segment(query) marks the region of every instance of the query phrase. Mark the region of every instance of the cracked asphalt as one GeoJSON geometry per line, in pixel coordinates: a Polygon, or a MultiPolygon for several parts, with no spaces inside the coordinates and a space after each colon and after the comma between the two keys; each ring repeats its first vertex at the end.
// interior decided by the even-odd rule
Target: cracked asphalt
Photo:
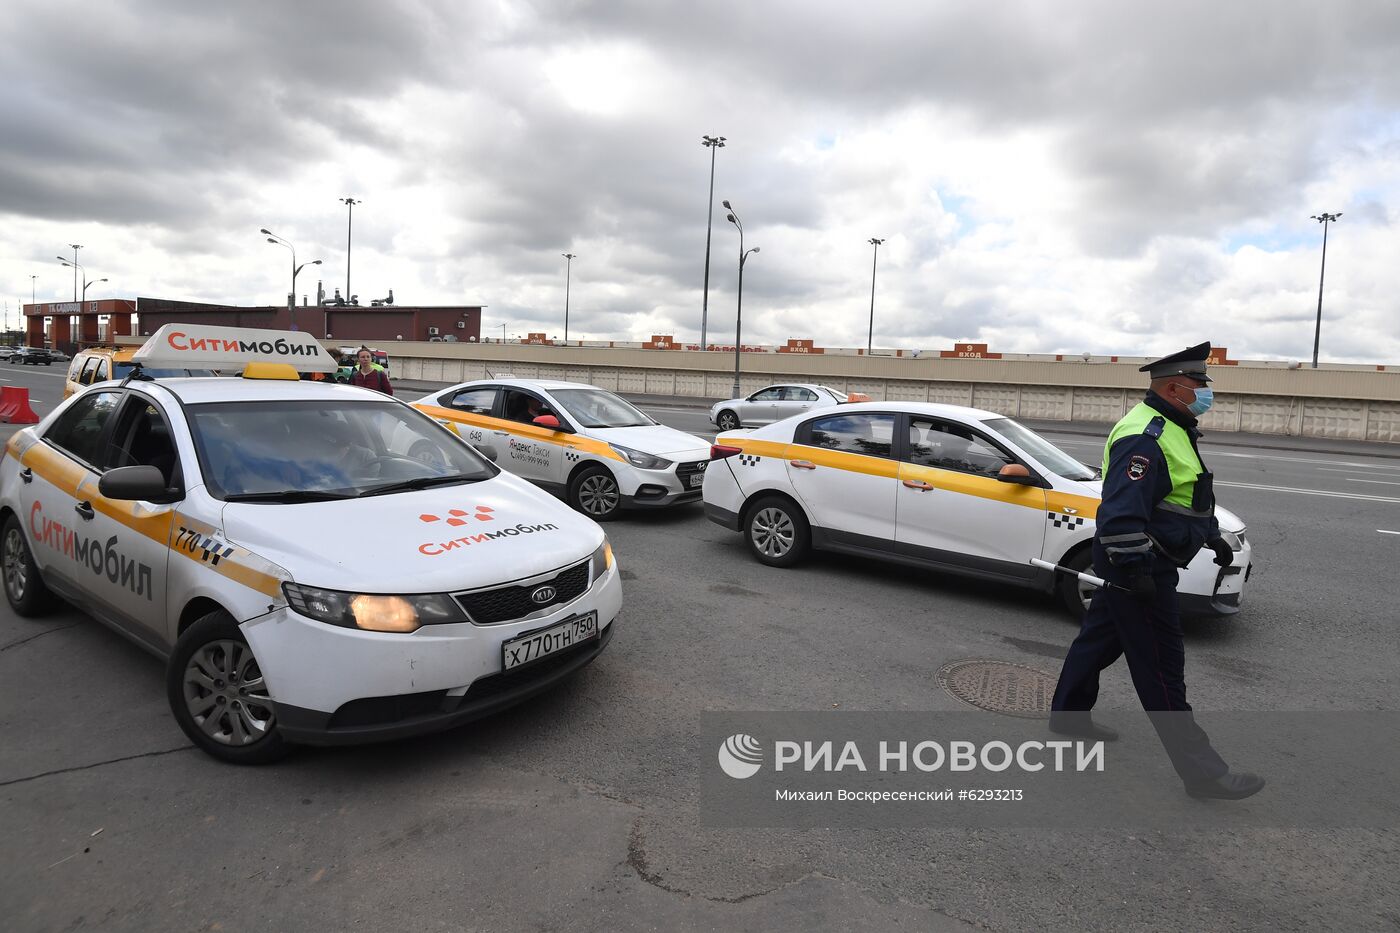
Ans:
{"type": "MultiPolygon", "coordinates": [[[[820,557],[793,571],[765,569],[696,507],[613,522],[608,529],[624,573],[625,605],[612,646],[594,665],[559,689],[499,716],[449,733],[372,747],[304,751],[271,768],[222,766],[189,747],[166,708],[161,663],[74,610],[25,621],[0,604],[0,921],[6,930],[900,930],[1234,930],[1375,929],[1400,926],[1400,840],[1394,830],[1047,831],[708,829],[697,822],[698,775],[715,754],[696,740],[701,710],[963,709],[932,682],[937,667],[959,657],[998,657],[1054,671],[1077,626],[1040,596],[847,558],[820,557]]],[[[1208,727],[1210,710],[1396,709],[1395,568],[1400,565],[1400,531],[1400,463],[1357,450],[1344,455],[1251,450],[1220,444],[1205,451],[1226,486],[1220,500],[1248,521],[1258,564],[1239,617],[1187,624],[1188,693],[1208,727]],[[1367,500],[1278,492],[1255,486],[1369,493],[1367,500]]],[[[1123,664],[1107,671],[1100,703],[1106,718],[1136,704],[1123,664]]],[[[657,412],[666,421],[705,434],[694,413],[657,412]]],[[[1092,460],[1093,438],[1065,436],[1066,449],[1092,460]]],[[[1164,769],[1163,793],[1181,793],[1164,769]]]]}

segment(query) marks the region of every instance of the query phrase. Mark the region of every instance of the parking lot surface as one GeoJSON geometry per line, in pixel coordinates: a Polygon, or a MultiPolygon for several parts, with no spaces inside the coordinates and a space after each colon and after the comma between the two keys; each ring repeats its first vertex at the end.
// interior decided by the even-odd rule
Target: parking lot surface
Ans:
{"type": "MultiPolygon", "coordinates": [[[[702,710],[966,710],[933,682],[934,671],[956,658],[1000,658],[1055,672],[1077,625],[1045,596],[857,559],[821,555],[791,571],[759,566],[741,542],[692,507],[633,516],[607,526],[625,579],[625,603],[614,642],[595,664],[557,690],[479,724],[425,738],[353,749],[309,749],[276,766],[254,769],[219,765],[190,746],[167,711],[161,663],[73,610],[27,621],[0,604],[0,913],[8,930],[280,930],[361,929],[485,930],[870,929],[950,930],[1377,929],[1400,923],[1400,846],[1392,830],[1181,831],[715,830],[698,825],[698,770],[714,756],[695,739],[702,710]]],[[[1224,441],[1204,445],[1222,503],[1247,521],[1257,564],[1239,616],[1186,623],[1188,694],[1207,728],[1211,710],[1368,710],[1396,708],[1396,567],[1400,565],[1400,461],[1359,444],[1334,452],[1263,449],[1224,441]]],[[[1137,704],[1123,664],[1106,671],[1099,707],[1105,721],[1137,704]]],[[[655,404],[648,409],[663,422],[709,438],[703,411],[655,404]]],[[[53,370],[1,377],[33,384],[41,414],[57,403],[62,383],[53,370]]],[[[1092,435],[1062,433],[1051,438],[1090,463],[1101,449],[1092,435]]],[[[1163,794],[1181,794],[1163,759],[1163,794]]]]}

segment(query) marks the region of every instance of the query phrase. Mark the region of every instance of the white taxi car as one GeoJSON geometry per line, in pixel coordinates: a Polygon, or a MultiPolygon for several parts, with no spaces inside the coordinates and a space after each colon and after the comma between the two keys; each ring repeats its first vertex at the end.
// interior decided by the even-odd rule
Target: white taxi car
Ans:
{"type": "Polygon", "coordinates": [[[464,383],[431,393],[412,403],[420,410],[456,430],[458,434],[500,466],[564,498],[572,506],[597,521],[613,520],[625,508],[655,508],[699,500],[710,453],[709,445],[694,436],[662,425],[613,393],[591,385],[553,381],[494,379],[464,383]]]}
{"type": "Polygon", "coordinates": [[[243,369],[243,378],[129,379],[90,386],[9,440],[0,467],[0,553],[6,598],[20,616],[37,615],[57,594],[167,660],[167,695],[176,720],[195,743],[217,758],[246,764],[273,760],[291,743],[340,744],[422,733],[477,718],[533,695],[591,662],[609,642],[621,604],[621,583],[607,540],[597,525],[487,461],[432,419],[381,393],[327,382],[296,381],[296,371],[333,371],[335,365],[318,345],[301,334],[167,324],[136,355],[136,361],[158,367],[243,369]],[[410,456],[408,446],[431,446],[432,458],[410,456]]]}
{"type": "MultiPolygon", "coordinates": [[[[858,404],[789,419],[762,429],[724,433],[717,438],[703,489],[707,517],[731,530],[742,531],[755,557],[773,566],[791,566],[813,547],[893,560],[1058,592],[1070,612],[1082,613],[1091,591],[1068,574],[1053,574],[1028,563],[1033,557],[1084,572],[1091,564],[1090,546],[1102,487],[1095,472],[1018,422],[992,412],[947,405],[899,402],[858,404]]],[[[1242,521],[1219,506],[1215,511],[1223,536],[1235,552],[1232,565],[1220,568],[1206,548],[1181,573],[1178,591],[1183,612],[1236,613],[1253,556],[1242,521]]]]}

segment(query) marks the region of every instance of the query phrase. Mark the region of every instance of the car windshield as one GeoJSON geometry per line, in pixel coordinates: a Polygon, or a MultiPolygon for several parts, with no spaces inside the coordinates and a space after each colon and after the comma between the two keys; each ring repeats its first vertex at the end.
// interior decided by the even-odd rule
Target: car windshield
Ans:
{"type": "Polygon", "coordinates": [[[986,427],[997,432],[1037,460],[1043,466],[1057,475],[1071,480],[1086,481],[1096,479],[1096,472],[1058,448],[1036,433],[1015,421],[1007,418],[998,418],[982,422],[986,427]]]}
{"type": "Polygon", "coordinates": [[[186,406],[203,476],[213,496],[231,501],[287,502],[356,497],[478,481],[495,476],[499,470],[437,423],[409,407],[390,401],[309,401],[279,400],[193,404],[186,406]]]}
{"type": "Polygon", "coordinates": [[[565,411],[583,426],[589,428],[614,428],[657,424],[654,420],[618,396],[600,389],[563,389],[550,391],[565,411]]]}

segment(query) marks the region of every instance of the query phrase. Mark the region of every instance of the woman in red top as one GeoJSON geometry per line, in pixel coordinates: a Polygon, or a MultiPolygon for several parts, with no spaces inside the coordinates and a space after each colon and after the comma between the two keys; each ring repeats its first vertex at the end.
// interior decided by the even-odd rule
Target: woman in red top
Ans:
{"type": "Polygon", "coordinates": [[[387,374],[382,370],[374,367],[371,352],[365,347],[361,347],[357,353],[357,366],[351,376],[349,384],[374,389],[389,395],[393,395],[393,391],[387,374]]]}

